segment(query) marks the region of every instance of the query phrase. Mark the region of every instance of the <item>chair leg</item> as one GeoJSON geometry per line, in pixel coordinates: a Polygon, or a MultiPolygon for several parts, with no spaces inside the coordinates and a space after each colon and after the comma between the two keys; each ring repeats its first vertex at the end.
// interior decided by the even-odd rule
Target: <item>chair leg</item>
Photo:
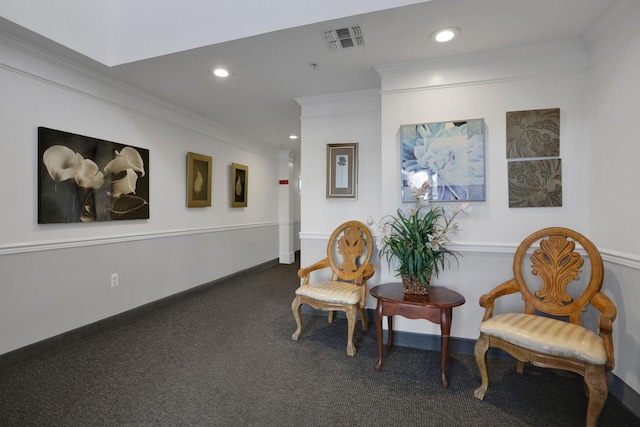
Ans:
{"type": "Polygon", "coordinates": [[[522,374],[523,374],[524,370],[524,365],[526,364],[522,361],[518,360],[517,363],[516,369],[517,373],[522,374]]]}
{"type": "Polygon", "coordinates": [[[489,338],[482,333],[475,344],[474,349],[474,353],[477,364],[481,375],[482,381],[481,386],[474,390],[474,397],[482,401],[488,388],[488,372],[486,364],[486,354],[488,350],[489,346],[489,338]]]}
{"type": "Polygon", "coordinates": [[[349,306],[345,311],[348,322],[348,330],[347,351],[347,355],[351,356],[355,356],[356,349],[353,343],[353,338],[355,327],[357,320],[357,310],[355,306],[349,306]]]}
{"type": "Polygon", "coordinates": [[[293,315],[297,325],[297,327],[296,331],[292,334],[292,339],[297,341],[299,338],[301,333],[302,327],[302,325],[300,315],[300,308],[301,304],[299,299],[296,297],[293,301],[291,307],[292,307],[293,315]]]}
{"type": "Polygon", "coordinates": [[[333,323],[334,317],[334,312],[333,310],[329,310],[328,313],[328,323],[333,323]]]}
{"type": "Polygon", "coordinates": [[[596,427],[600,413],[605,405],[608,393],[606,374],[603,366],[598,367],[592,366],[587,366],[585,370],[584,381],[587,387],[589,400],[587,411],[586,427],[596,427]]]}
{"type": "Polygon", "coordinates": [[[365,331],[369,330],[368,329],[368,322],[366,312],[363,306],[359,308],[360,313],[362,328],[365,331]]]}

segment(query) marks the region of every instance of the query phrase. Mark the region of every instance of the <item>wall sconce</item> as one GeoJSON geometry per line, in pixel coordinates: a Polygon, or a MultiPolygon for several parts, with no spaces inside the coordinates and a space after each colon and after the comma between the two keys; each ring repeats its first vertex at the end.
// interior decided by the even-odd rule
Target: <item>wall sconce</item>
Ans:
{"type": "Polygon", "coordinates": [[[301,178],[299,176],[298,181],[298,191],[301,191],[302,186],[301,182],[301,178]]]}

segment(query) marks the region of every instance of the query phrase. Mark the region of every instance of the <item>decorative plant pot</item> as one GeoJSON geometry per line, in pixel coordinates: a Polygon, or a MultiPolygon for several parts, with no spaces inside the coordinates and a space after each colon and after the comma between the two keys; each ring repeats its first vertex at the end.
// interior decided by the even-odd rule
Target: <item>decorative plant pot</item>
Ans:
{"type": "Polygon", "coordinates": [[[405,274],[402,275],[402,281],[404,288],[404,294],[423,295],[427,295],[431,276],[430,272],[428,275],[426,286],[424,286],[418,277],[411,278],[405,274]]]}

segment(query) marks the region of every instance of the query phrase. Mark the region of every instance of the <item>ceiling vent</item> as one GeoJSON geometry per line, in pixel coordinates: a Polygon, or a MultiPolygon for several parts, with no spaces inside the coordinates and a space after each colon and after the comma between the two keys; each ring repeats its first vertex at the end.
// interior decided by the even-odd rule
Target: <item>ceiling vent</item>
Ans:
{"type": "Polygon", "coordinates": [[[361,26],[356,25],[332,30],[328,30],[324,32],[324,38],[328,48],[332,51],[336,51],[353,47],[361,47],[365,46],[364,33],[361,26]]]}

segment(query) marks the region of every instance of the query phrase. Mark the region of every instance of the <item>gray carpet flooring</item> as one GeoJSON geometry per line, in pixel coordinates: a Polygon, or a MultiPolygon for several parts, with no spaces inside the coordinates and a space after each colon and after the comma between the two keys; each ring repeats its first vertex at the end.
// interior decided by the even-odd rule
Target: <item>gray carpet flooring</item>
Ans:
{"type": "MultiPolygon", "coordinates": [[[[527,366],[523,375],[516,374],[514,361],[490,359],[490,386],[484,401],[475,400],[472,393],[481,380],[472,356],[454,354],[448,370],[451,387],[443,390],[439,381],[439,353],[396,346],[385,356],[382,372],[374,372],[377,353],[375,329],[372,324],[366,333],[358,325],[355,341],[358,351],[355,357],[346,356],[346,319],[338,318],[331,326],[323,316],[303,314],[303,333],[298,343],[290,340],[295,327],[290,307],[297,281],[297,264],[272,266],[220,282],[205,291],[194,294],[121,325],[92,335],[56,351],[0,369],[0,426],[436,426],[584,426],[587,402],[579,376],[527,366]]],[[[640,420],[610,395],[600,418],[601,426],[640,426],[640,420]]]]}

